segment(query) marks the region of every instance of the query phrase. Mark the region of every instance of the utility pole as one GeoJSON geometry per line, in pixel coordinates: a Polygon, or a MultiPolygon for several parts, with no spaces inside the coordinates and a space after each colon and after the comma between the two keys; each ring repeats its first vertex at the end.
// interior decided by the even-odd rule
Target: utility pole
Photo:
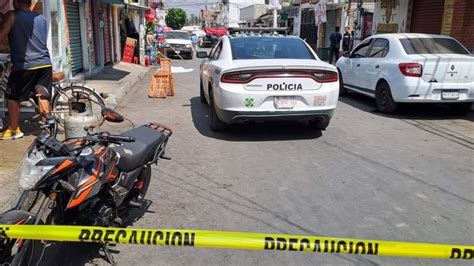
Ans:
{"type": "Polygon", "coordinates": [[[278,25],[278,19],[277,10],[282,8],[281,7],[279,0],[271,0],[270,3],[270,7],[272,8],[273,22],[273,26],[275,29],[278,25]]]}

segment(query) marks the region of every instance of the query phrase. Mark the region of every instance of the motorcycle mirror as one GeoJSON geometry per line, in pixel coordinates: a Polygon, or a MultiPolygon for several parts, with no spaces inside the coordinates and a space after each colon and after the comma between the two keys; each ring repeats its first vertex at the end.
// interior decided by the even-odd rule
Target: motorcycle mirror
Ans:
{"type": "Polygon", "coordinates": [[[107,122],[119,123],[124,121],[124,117],[118,113],[113,110],[109,108],[103,108],[101,112],[101,114],[107,122]]]}

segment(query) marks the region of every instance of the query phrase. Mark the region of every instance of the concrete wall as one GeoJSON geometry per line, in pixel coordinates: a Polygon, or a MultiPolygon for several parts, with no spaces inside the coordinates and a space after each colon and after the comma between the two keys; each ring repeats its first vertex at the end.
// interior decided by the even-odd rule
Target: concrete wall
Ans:
{"type": "Polygon", "coordinates": [[[267,6],[263,4],[256,4],[258,5],[253,5],[245,7],[240,9],[240,20],[245,21],[258,19],[258,17],[265,13],[267,10],[267,6]]]}
{"type": "Polygon", "coordinates": [[[471,53],[474,53],[474,1],[470,0],[454,0],[454,10],[455,14],[452,19],[452,25],[450,35],[455,38],[459,41],[471,51],[471,53]]]}
{"type": "Polygon", "coordinates": [[[372,34],[387,32],[407,32],[408,28],[407,25],[407,21],[409,6],[411,4],[409,0],[398,0],[398,5],[394,6],[386,6],[382,7],[382,2],[397,2],[395,1],[377,1],[375,4],[373,21],[372,34]]]}

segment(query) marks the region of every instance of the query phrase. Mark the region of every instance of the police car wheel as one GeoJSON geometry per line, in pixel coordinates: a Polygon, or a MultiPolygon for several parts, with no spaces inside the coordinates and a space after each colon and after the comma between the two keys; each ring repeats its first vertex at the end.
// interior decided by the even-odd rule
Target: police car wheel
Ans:
{"type": "Polygon", "coordinates": [[[217,115],[216,111],[212,94],[212,91],[209,91],[210,103],[210,116],[209,114],[210,122],[210,127],[212,131],[221,131],[225,129],[226,125],[223,121],[221,121],[217,115]]]}
{"type": "Polygon", "coordinates": [[[202,79],[200,82],[200,99],[201,103],[206,103],[206,99],[204,93],[204,89],[202,83],[202,79]]]}

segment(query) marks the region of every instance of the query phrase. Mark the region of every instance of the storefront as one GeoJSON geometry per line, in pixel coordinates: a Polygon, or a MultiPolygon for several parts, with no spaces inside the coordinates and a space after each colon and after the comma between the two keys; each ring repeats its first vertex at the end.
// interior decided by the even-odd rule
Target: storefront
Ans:
{"type": "Polygon", "coordinates": [[[71,63],[71,73],[74,75],[78,73],[83,71],[84,67],[82,47],[81,24],[79,2],[67,2],[66,5],[67,25],[69,37],[69,48],[71,63]]]}
{"type": "Polygon", "coordinates": [[[382,0],[376,2],[373,20],[373,34],[388,33],[401,33],[406,32],[448,35],[454,37],[470,50],[474,52],[474,27],[471,26],[474,24],[474,2],[470,0],[382,0]]]}

